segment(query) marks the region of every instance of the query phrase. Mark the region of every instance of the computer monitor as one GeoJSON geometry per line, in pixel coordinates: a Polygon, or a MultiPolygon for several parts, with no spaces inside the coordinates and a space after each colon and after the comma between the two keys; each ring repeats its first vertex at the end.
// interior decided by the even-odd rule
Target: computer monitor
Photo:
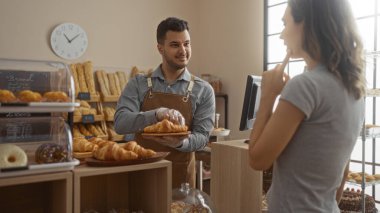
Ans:
{"type": "Polygon", "coordinates": [[[243,105],[239,130],[242,131],[252,129],[254,121],[255,121],[259,105],[261,94],[261,76],[249,75],[248,74],[247,79],[243,105]]]}

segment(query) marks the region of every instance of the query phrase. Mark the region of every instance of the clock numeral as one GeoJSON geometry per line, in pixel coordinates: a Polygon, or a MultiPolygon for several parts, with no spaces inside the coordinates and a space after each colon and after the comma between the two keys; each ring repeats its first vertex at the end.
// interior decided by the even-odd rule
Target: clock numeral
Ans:
{"type": "Polygon", "coordinates": [[[74,26],[73,25],[69,25],[69,29],[72,30],[73,30],[74,26]]]}
{"type": "Polygon", "coordinates": [[[60,30],[56,31],[56,33],[58,36],[62,35],[62,31],[58,31],[60,30]]]}
{"type": "Polygon", "coordinates": [[[62,26],[61,29],[63,31],[65,31],[66,27],[67,26],[62,26]]]}

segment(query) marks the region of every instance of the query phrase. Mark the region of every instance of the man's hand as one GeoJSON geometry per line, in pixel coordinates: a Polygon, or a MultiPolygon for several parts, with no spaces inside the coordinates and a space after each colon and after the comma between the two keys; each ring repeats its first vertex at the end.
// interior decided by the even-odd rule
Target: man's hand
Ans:
{"type": "Polygon", "coordinates": [[[190,136],[184,136],[148,136],[144,136],[145,139],[151,140],[156,142],[162,145],[174,148],[178,148],[182,146],[183,142],[190,136]]]}
{"type": "Polygon", "coordinates": [[[158,121],[160,121],[164,119],[167,119],[175,124],[181,125],[185,125],[185,120],[181,113],[178,111],[174,109],[170,109],[162,107],[163,108],[158,108],[156,111],[156,117],[158,121]]]}

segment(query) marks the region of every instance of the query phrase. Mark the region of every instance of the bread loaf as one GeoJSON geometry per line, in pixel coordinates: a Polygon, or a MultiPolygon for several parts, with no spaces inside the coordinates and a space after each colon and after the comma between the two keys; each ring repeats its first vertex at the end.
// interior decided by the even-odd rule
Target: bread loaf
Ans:
{"type": "Polygon", "coordinates": [[[109,80],[107,74],[104,70],[101,70],[102,77],[104,80],[105,86],[110,96],[111,95],[112,95],[110,88],[110,85],[109,80]]]}
{"type": "Polygon", "coordinates": [[[109,80],[109,84],[110,90],[112,95],[118,95],[118,92],[116,88],[116,84],[115,80],[114,75],[113,73],[108,73],[107,75],[109,80]]]}
{"type": "Polygon", "coordinates": [[[82,64],[78,63],[77,65],[76,63],[76,67],[78,78],[79,86],[80,90],[79,92],[87,93],[89,92],[88,89],[86,82],[86,79],[82,64]]]}
{"type": "Polygon", "coordinates": [[[113,79],[114,77],[116,92],[117,90],[117,95],[120,96],[121,92],[121,88],[118,76],[116,73],[112,73],[113,79]]]}
{"type": "Polygon", "coordinates": [[[93,66],[91,61],[86,61],[83,65],[84,69],[84,73],[87,86],[88,87],[88,91],[92,94],[96,94],[94,79],[93,66]]]}
{"type": "Polygon", "coordinates": [[[77,95],[80,91],[78,76],[76,68],[76,65],[74,64],[70,64],[70,68],[72,76],[73,76],[75,91],[75,97],[77,97],[77,95]]]}
{"type": "Polygon", "coordinates": [[[104,96],[109,96],[110,94],[106,87],[106,83],[105,82],[101,71],[99,69],[97,72],[96,70],[96,75],[98,82],[100,90],[104,96]]]}

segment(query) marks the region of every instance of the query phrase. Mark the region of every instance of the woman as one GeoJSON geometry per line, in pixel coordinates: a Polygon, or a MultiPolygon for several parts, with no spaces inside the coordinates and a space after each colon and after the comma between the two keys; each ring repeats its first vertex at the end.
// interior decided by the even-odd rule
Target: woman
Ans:
{"type": "Polygon", "coordinates": [[[272,184],[268,194],[268,200],[269,212],[339,212],[338,204],[343,187],[350,157],[364,117],[364,106],[365,82],[363,72],[362,43],[356,30],[355,22],[349,4],[346,0],[289,0],[287,8],[283,17],[284,27],[281,36],[288,49],[288,54],[283,63],[272,70],[264,72],[262,78],[262,92],[258,114],[250,137],[249,154],[251,167],[256,170],[264,170],[270,168],[273,164],[273,175],[272,184]],[[290,79],[283,71],[289,58],[303,58],[307,66],[307,72],[290,79]],[[282,94],[276,109],[272,114],[272,110],[276,97],[282,94]]]}

